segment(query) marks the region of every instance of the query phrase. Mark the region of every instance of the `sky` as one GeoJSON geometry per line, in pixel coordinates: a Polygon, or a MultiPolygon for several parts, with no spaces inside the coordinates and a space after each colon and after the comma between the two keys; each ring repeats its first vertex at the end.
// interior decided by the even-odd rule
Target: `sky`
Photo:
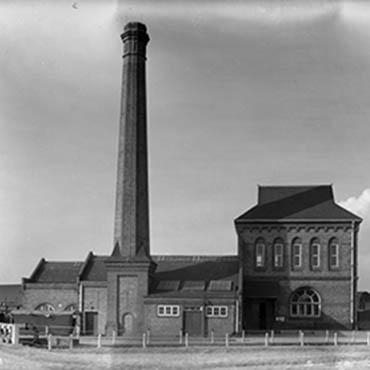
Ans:
{"type": "Polygon", "coordinates": [[[0,8],[0,282],[19,283],[21,278],[30,275],[41,257],[50,260],[84,260],[90,250],[97,254],[110,254],[113,247],[113,223],[122,59],[122,44],[120,37],[124,24],[130,21],[141,21],[147,25],[149,36],[147,68],[151,250],[153,254],[235,254],[237,244],[233,220],[257,202],[257,185],[333,184],[336,201],[364,218],[361,228],[359,254],[360,289],[370,289],[370,271],[366,268],[370,261],[370,172],[368,166],[370,159],[370,83],[370,4],[360,1],[305,1],[271,0],[249,1],[119,1],[107,0],[13,1],[1,0],[0,8]]]}

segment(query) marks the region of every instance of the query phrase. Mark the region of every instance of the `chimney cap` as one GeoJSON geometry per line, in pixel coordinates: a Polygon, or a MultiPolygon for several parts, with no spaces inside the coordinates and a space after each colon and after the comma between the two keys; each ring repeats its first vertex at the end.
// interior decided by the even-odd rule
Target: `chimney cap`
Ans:
{"type": "Polygon", "coordinates": [[[128,22],[124,27],[124,31],[132,31],[145,32],[146,34],[147,29],[145,25],[143,23],[137,22],[128,22]]]}

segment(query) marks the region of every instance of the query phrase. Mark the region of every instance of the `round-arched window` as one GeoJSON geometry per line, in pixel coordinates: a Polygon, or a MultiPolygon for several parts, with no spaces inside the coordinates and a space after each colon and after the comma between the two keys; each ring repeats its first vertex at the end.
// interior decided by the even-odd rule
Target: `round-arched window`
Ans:
{"type": "Polygon", "coordinates": [[[296,290],[292,295],[290,299],[290,313],[292,317],[301,317],[305,318],[314,317],[319,317],[321,313],[321,299],[318,293],[312,289],[308,287],[303,287],[296,290]]]}
{"type": "Polygon", "coordinates": [[[43,303],[39,305],[35,308],[35,310],[45,312],[54,312],[55,310],[54,306],[48,303],[43,303]]]}
{"type": "Polygon", "coordinates": [[[73,312],[76,311],[76,305],[74,304],[70,304],[66,306],[64,310],[65,311],[73,312]]]}

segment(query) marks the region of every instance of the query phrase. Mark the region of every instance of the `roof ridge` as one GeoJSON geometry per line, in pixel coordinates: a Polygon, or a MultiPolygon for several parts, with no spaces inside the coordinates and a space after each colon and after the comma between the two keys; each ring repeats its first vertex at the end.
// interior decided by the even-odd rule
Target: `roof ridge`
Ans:
{"type": "Polygon", "coordinates": [[[156,261],[172,261],[176,262],[177,261],[181,262],[184,261],[188,261],[192,262],[199,261],[216,260],[220,261],[224,260],[224,261],[237,259],[239,258],[237,254],[233,255],[152,255],[151,257],[156,261]]]}

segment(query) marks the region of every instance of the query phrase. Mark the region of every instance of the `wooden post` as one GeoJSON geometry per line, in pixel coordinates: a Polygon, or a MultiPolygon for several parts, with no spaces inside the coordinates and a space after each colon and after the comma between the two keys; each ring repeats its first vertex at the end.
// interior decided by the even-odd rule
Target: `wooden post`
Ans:
{"type": "Polygon", "coordinates": [[[337,346],[338,344],[338,334],[336,333],[334,333],[334,346],[337,346]]]}
{"type": "Polygon", "coordinates": [[[270,343],[273,344],[274,342],[274,330],[271,330],[270,333],[270,343]]]}
{"type": "Polygon", "coordinates": [[[356,336],[356,331],[352,331],[352,344],[356,343],[355,342],[356,336]]]}
{"type": "Polygon", "coordinates": [[[189,346],[189,342],[188,333],[185,333],[185,347],[188,347],[189,346]]]}
{"type": "Polygon", "coordinates": [[[229,335],[230,334],[226,333],[225,338],[225,345],[227,349],[229,346],[229,335]]]}
{"type": "Polygon", "coordinates": [[[214,344],[214,331],[212,328],[211,333],[211,344],[214,344]]]}
{"type": "Polygon", "coordinates": [[[264,340],[265,344],[266,347],[269,346],[269,334],[267,331],[265,334],[265,342],[264,340]]]}
{"type": "Polygon", "coordinates": [[[117,331],[113,330],[112,335],[112,344],[115,345],[116,341],[116,332],[117,331]]]}
{"type": "Polygon", "coordinates": [[[242,330],[242,341],[244,344],[245,338],[245,330],[242,330]]]}
{"type": "Polygon", "coordinates": [[[304,332],[302,331],[300,331],[300,346],[304,346],[304,332]]]}
{"type": "Polygon", "coordinates": [[[179,344],[181,345],[183,341],[183,332],[180,328],[179,335],[179,344]]]}
{"type": "Polygon", "coordinates": [[[101,348],[102,344],[102,335],[100,334],[98,334],[97,341],[97,348],[101,348]]]}
{"type": "Polygon", "coordinates": [[[45,326],[45,335],[48,335],[49,333],[49,327],[47,326],[45,326]]]}
{"type": "Polygon", "coordinates": [[[147,337],[146,333],[143,333],[142,340],[142,347],[145,348],[146,348],[146,335],[147,337]]]}
{"type": "Polygon", "coordinates": [[[325,343],[328,344],[329,342],[329,330],[326,330],[325,335],[325,343]]]}
{"type": "Polygon", "coordinates": [[[19,331],[20,325],[18,324],[13,324],[12,337],[12,344],[19,344],[19,331]]]}
{"type": "Polygon", "coordinates": [[[367,345],[370,346],[370,332],[367,332],[367,345]]]}
{"type": "Polygon", "coordinates": [[[73,336],[74,335],[70,334],[69,339],[69,349],[72,350],[73,348],[73,336]]]}
{"type": "Polygon", "coordinates": [[[48,350],[50,351],[52,348],[52,335],[50,334],[49,333],[47,339],[48,337],[48,350]]]}
{"type": "Polygon", "coordinates": [[[146,336],[147,342],[146,342],[149,346],[150,342],[150,329],[148,329],[146,333],[146,336]]]}

